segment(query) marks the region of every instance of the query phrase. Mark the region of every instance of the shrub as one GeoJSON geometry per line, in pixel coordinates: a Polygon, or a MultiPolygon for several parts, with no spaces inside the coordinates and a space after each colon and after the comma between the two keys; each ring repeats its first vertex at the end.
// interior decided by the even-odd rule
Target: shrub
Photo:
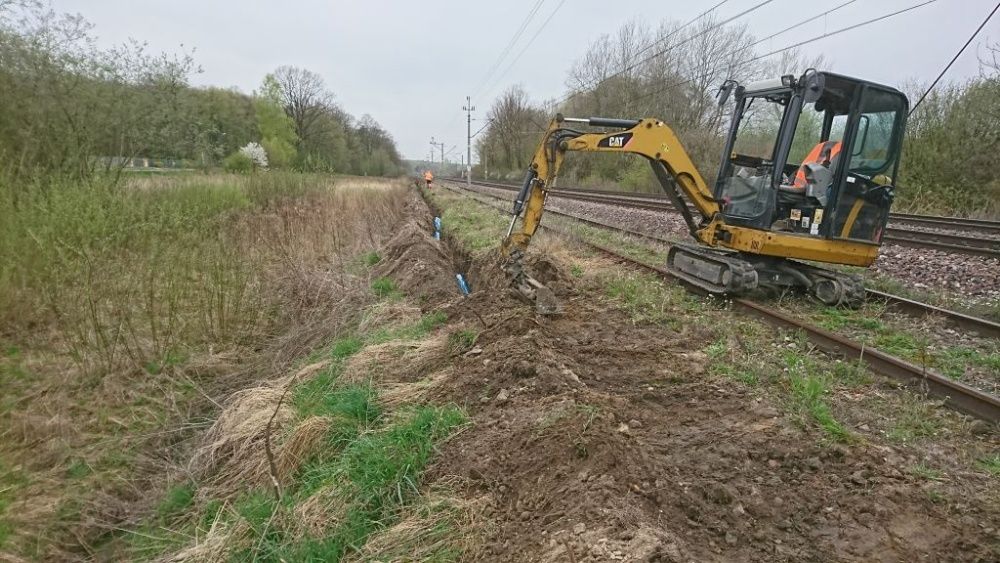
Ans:
{"type": "Polygon", "coordinates": [[[227,172],[238,173],[250,173],[253,169],[253,161],[245,154],[243,152],[237,151],[225,158],[223,164],[224,168],[227,172]]]}

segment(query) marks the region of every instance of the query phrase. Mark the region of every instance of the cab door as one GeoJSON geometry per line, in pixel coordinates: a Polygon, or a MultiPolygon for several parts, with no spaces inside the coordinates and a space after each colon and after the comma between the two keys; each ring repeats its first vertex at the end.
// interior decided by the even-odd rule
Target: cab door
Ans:
{"type": "Polygon", "coordinates": [[[894,180],[897,174],[908,103],[906,98],[902,93],[863,83],[845,130],[845,144],[835,178],[835,191],[831,198],[834,202],[832,219],[826,226],[828,237],[862,242],[881,243],[894,195],[894,180]]]}

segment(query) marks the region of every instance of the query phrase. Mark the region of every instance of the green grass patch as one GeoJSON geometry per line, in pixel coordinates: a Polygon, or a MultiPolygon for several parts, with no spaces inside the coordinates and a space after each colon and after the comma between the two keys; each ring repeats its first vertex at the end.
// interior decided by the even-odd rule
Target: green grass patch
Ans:
{"type": "Polygon", "coordinates": [[[603,283],[605,293],[611,298],[637,323],[645,322],[667,326],[676,330],[680,329],[683,322],[691,322],[691,317],[683,315],[703,311],[704,305],[681,287],[666,283],[653,275],[628,273],[605,276],[603,283]]]}
{"type": "Polygon", "coordinates": [[[571,233],[589,242],[618,252],[623,255],[646,264],[660,266],[665,262],[666,255],[665,251],[659,251],[625,236],[618,232],[589,225],[567,219],[558,219],[560,226],[571,233]]]}
{"type": "Polygon", "coordinates": [[[331,357],[337,360],[343,360],[359,352],[364,347],[364,343],[359,337],[348,337],[337,340],[333,345],[331,349],[331,357]]]}
{"type": "Polygon", "coordinates": [[[497,251],[509,221],[497,210],[475,201],[445,192],[436,192],[429,195],[433,201],[446,204],[442,213],[442,230],[444,234],[457,240],[465,250],[474,255],[479,255],[497,251]]]}
{"type": "Polygon", "coordinates": [[[882,331],[886,328],[883,322],[878,318],[870,315],[868,311],[853,310],[839,307],[824,307],[819,314],[819,325],[832,331],[837,331],[846,328],[858,328],[871,331],[882,331]]]}
{"type": "Polygon", "coordinates": [[[194,501],[196,490],[196,486],[192,483],[183,483],[175,486],[168,490],[165,496],[157,506],[156,513],[161,519],[168,520],[182,513],[190,507],[194,501]]]}
{"type": "Polygon", "coordinates": [[[379,344],[396,340],[416,340],[422,338],[438,327],[443,326],[447,320],[447,315],[441,311],[436,311],[422,316],[420,320],[415,323],[398,327],[382,329],[374,332],[367,338],[367,342],[373,344],[379,344]]]}
{"type": "Polygon", "coordinates": [[[402,412],[383,428],[357,436],[337,455],[313,460],[300,477],[290,502],[300,502],[322,487],[333,487],[337,498],[334,502],[344,502],[344,516],[328,536],[293,539],[282,527],[282,511],[293,509],[276,502],[273,497],[262,492],[247,495],[234,506],[235,511],[250,527],[252,539],[246,550],[235,554],[236,560],[281,561],[338,561],[346,554],[363,545],[372,533],[390,526],[398,516],[402,507],[418,496],[420,478],[438,443],[466,421],[466,415],[456,407],[419,406],[402,412]]]}
{"type": "Polygon", "coordinates": [[[782,350],[782,358],[788,371],[789,395],[789,405],[793,412],[798,413],[804,420],[808,420],[817,425],[830,438],[839,442],[851,441],[851,433],[834,417],[826,398],[829,392],[828,378],[811,357],[796,350],[782,350]]]}
{"type": "Polygon", "coordinates": [[[24,483],[24,479],[19,473],[7,468],[6,464],[0,458],[0,549],[2,549],[14,532],[14,526],[9,520],[6,513],[13,502],[15,492],[24,483]]]}
{"type": "Polygon", "coordinates": [[[403,294],[394,280],[387,276],[376,278],[371,284],[371,290],[376,296],[382,299],[398,300],[402,298],[403,294]]]}
{"type": "Polygon", "coordinates": [[[462,329],[449,334],[448,339],[449,350],[454,354],[461,354],[471,349],[475,346],[479,333],[470,329],[462,329]]]}
{"type": "Polygon", "coordinates": [[[911,473],[924,479],[935,481],[941,481],[944,473],[923,463],[921,463],[911,468],[911,473]]]}
{"type": "Polygon", "coordinates": [[[81,479],[89,475],[93,472],[93,468],[86,462],[84,460],[76,459],[68,467],[66,473],[70,479],[81,479]]]}
{"type": "Polygon", "coordinates": [[[362,262],[365,266],[369,267],[373,267],[381,261],[381,257],[375,250],[370,252],[366,253],[362,256],[362,262]]]}
{"type": "Polygon", "coordinates": [[[983,368],[988,371],[1000,374],[1000,350],[993,348],[979,350],[966,346],[949,346],[939,350],[935,349],[927,339],[919,335],[911,334],[906,327],[899,328],[888,325],[879,318],[884,310],[878,305],[866,305],[863,309],[855,310],[833,307],[822,308],[816,315],[818,324],[828,329],[836,331],[852,330],[861,332],[860,340],[885,352],[940,372],[945,375],[954,379],[962,378],[970,366],[983,368]]]}
{"type": "Polygon", "coordinates": [[[377,395],[374,389],[368,385],[351,384],[347,385],[337,383],[342,369],[341,365],[335,364],[317,374],[307,381],[296,385],[292,393],[292,403],[298,416],[303,419],[313,416],[324,416],[333,418],[339,427],[351,426],[354,434],[376,421],[381,414],[377,401],[377,395]]]}
{"type": "Polygon", "coordinates": [[[982,367],[1000,377],[1000,352],[996,351],[986,352],[963,346],[948,347],[936,356],[936,365],[943,374],[954,379],[959,379],[963,377],[968,366],[982,367]]]}
{"type": "Polygon", "coordinates": [[[1000,453],[996,453],[979,459],[976,464],[979,468],[996,477],[1000,475],[1000,453]]]}
{"type": "Polygon", "coordinates": [[[886,433],[888,439],[895,442],[904,443],[910,443],[922,438],[934,436],[942,426],[932,407],[914,398],[906,401],[893,419],[893,423],[886,433]]]}

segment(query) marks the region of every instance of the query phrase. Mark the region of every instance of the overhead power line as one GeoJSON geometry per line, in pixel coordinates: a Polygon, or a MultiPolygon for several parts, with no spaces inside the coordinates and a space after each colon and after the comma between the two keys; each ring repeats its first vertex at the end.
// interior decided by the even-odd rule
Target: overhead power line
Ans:
{"type": "Polygon", "coordinates": [[[479,85],[473,92],[473,97],[479,93],[503,62],[513,47],[521,37],[531,21],[537,13],[546,0],[538,0],[525,17],[513,35],[489,69],[479,85]]]}
{"type": "Polygon", "coordinates": [[[524,46],[518,54],[503,72],[497,78],[491,86],[485,93],[488,93],[492,91],[520,59],[530,47],[533,43],[560,9],[565,4],[566,0],[561,0],[560,2],[536,31],[529,41],[524,46]]]}
{"type": "MultiPolygon", "coordinates": [[[[807,39],[754,57],[739,64],[737,70],[742,68],[756,61],[811,43],[862,27],[873,24],[936,2],[938,0],[927,0],[921,3],[848,26],[807,39]]],[[[680,86],[711,75],[707,74],[701,76],[680,81],[629,99],[627,102],[637,101],[658,94],[675,87],[680,86]]],[[[825,14],[821,14],[809,19],[815,19],[825,14]]]]}
{"type": "MultiPolygon", "coordinates": [[[[558,99],[555,103],[557,105],[565,102],[577,95],[586,92],[588,88],[592,87],[604,81],[609,80],[633,69],[693,40],[751,13],[773,2],[775,0],[765,0],[735,15],[725,19],[698,33],[691,36],[676,44],[667,46],[667,47],[656,52],[651,55],[628,65],[606,77],[603,77],[579,88],[571,92],[562,98],[558,99]]],[[[716,5],[716,7],[721,6],[722,2],[716,5]]]]}
{"type": "Polygon", "coordinates": [[[674,36],[681,31],[696,21],[709,14],[728,2],[730,0],[722,0],[713,6],[697,15],[693,18],[689,20],[676,29],[672,31],[666,36],[651,43],[637,52],[635,56],[637,57],[674,36]]]}
{"type": "Polygon", "coordinates": [[[1000,3],[998,3],[984,20],[950,61],[939,74],[911,109],[908,115],[913,113],[916,109],[924,100],[934,88],[944,75],[956,61],[979,33],[985,26],[1000,8],[1000,3]]]}
{"type": "Polygon", "coordinates": [[[757,41],[751,44],[750,47],[753,47],[765,41],[767,41],[785,33],[800,26],[830,14],[857,1],[858,0],[849,0],[837,6],[821,13],[807,18],[789,26],[783,29],[757,41]]]}

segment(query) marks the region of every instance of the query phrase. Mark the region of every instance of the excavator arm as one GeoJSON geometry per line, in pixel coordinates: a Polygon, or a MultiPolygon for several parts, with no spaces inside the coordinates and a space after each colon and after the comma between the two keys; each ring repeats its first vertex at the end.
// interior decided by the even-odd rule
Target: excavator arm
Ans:
{"type": "Polygon", "coordinates": [[[693,238],[709,245],[714,245],[722,223],[717,218],[720,208],[707,185],[673,131],[662,121],[650,118],[635,120],[600,118],[566,118],[558,114],[550,123],[534,155],[521,188],[513,204],[511,224],[501,247],[503,255],[519,260],[527,248],[540,223],[548,191],[554,188],[566,153],[570,151],[622,153],[640,154],[649,161],[658,180],[672,203],[682,213],[693,238]],[[572,123],[619,130],[611,132],[590,133],[572,129],[572,123]],[[683,199],[692,203],[698,216],[697,222],[683,199]],[[520,228],[515,227],[523,212],[520,228]]]}

